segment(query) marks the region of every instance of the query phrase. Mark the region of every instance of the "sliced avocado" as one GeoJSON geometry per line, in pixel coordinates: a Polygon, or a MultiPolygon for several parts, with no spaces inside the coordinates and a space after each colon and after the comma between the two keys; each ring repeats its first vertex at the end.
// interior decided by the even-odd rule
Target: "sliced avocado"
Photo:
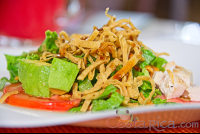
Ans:
{"type": "Polygon", "coordinates": [[[76,78],[79,71],[78,66],[76,64],[56,58],[54,58],[52,62],[52,66],[51,66],[49,78],[48,83],[50,88],[53,88],[63,90],[69,92],[76,78]]]}
{"type": "Polygon", "coordinates": [[[19,60],[19,64],[18,73],[19,80],[22,84],[22,87],[25,88],[25,83],[24,83],[26,78],[26,74],[28,69],[30,65],[30,63],[26,62],[24,61],[26,60],[21,59],[23,60],[19,60]]]}
{"type": "Polygon", "coordinates": [[[21,61],[20,59],[20,64],[18,72],[19,74],[19,79],[21,83],[22,81],[22,86],[26,93],[35,96],[46,97],[50,97],[50,92],[48,86],[48,80],[51,64],[43,62],[37,61],[39,60],[34,60],[22,59],[21,61]]]}
{"type": "Polygon", "coordinates": [[[92,88],[93,86],[91,82],[88,78],[87,76],[83,81],[79,81],[78,83],[79,91],[83,92],[84,90],[88,90],[92,88]]]}
{"type": "Polygon", "coordinates": [[[30,64],[30,65],[27,71],[26,75],[25,86],[26,84],[25,89],[25,93],[35,96],[39,96],[38,80],[40,71],[40,66],[39,66],[36,64],[30,64]]]}
{"type": "Polygon", "coordinates": [[[40,71],[38,85],[40,93],[40,96],[44,97],[48,97],[49,99],[50,95],[50,92],[48,84],[49,75],[50,73],[50,68],[52,67],[48,66],[41,66],[41,70],[40,71]]]}

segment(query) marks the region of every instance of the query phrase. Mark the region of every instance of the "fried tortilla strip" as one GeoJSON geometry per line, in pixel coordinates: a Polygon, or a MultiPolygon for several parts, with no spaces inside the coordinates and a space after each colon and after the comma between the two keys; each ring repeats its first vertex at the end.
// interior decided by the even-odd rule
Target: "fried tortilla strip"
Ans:
{"type": "Polygon", "coordinates": [[[130,19],[121,19],[121,20],[114,22],[108,27],[112,28],[117,27],[119,25],[123,23],[130,23],[130,19]]]}
{"type": "Polygon", "coordinates": [[[94,69],[101,64],[107,61],[105,60],[98,60],[96,61],[91,65],[84,70],[83,71],[78,77],[77,80],[84,80],[85,78],[88,74],[88,73],[94,69]]]}
{"type": "Polygon", "coordinates": [[[124,29],[126,30],[124,31],[130,32],[133,30],[128,26],[126,25],[128,24],[121,24],[117,26],[120,27],[124,29]]]}
{"type": "Polygon", "coordinates": [[[64,31],[63,31],[59,32],[60,39],[61,38],[65,37],[63,38],[65,39],[67,39],[65,40],[70,41],[69,35],[64,31]]]}
{"type": "Polygon", "coordinates": [[[133,36],[138,35],[142,32],[136,29],[133,31],[129,32],[125,32],[124,31],[123,36],[128,36],[132,35],[133,36]]]}
{"type": "Polygon", "coordinates": [[[105,52],[105,50],[112,54],[113,59],[114,58],[117,58],[116,46],[111,42],[104,42],[102,43],[101,44],[101,45],[99,49],[98,48],[98,52],[101,56],[103,52],[104,50],[105,52]]]}
{"type": "Polygon", "coordinates": [[[115,42],[117,40],[117,36],[112,32],[111,31],[109,27],[103,27],[104,32],[101,34],[100,39],[101,41],[106,42],[105,40],[105,36],[108,35],[111,42],[115,42]]]}
{"type": "Polygon", "coordinates": [[[91,34],[73,34],[70,36],[70,40],[76,38],[83,39],[83,38],[87,39],[90,35],[91,34]]]}
{"type": "Polygon", "coordinates": [[[90,100],[95,99],[96,99],[100,97],[101,95],[105,90],[106,89],[102,89],[99,91],[88,94],[83,95],[81,98],[84,99],[92,99],[90,100]]]}
{"type": "Polygon", "coordinates": [[[125,65],[128,61],[128,52],[127,54],[128,50],[128,45],[124,37],[120,36],[122,37],[119,38],[122,49],[123,57],[123,62],[125,65]]]}
{"type": "Polygon", "coordinates": [[[83,59],[85,67],[86,65],[87,67],[87,58],[89,55],[90,50],[82,48],[81,46],[80,48],[85,54],[83,59]]]}
{"type": "Polygon", "coordinates": [[[17,91],[12,91],[14,92],[9,92],[3,95],[0,99],[0,104],[2,104],[8,97],[12,95],[20,93],[17,91]]]}
{"type": "Polygon", "coordinates": [[[82,58],[75,57],[70,53],[66,51],[65,53],[65,57],[73,62],[73,63],[78,64],[78,61],[82,58]]]}
{"type": "Polygon", "coordinates": [[[81,99],[81,94],[79,94],[78,87],[78,83],[74,83],[72,87],[72,98],[77,99],[81,99]]]}
{"type": "MultiPolygon", "coordinates": [[[[105,78],[108,78],[112,72],[117,68],[115,67],[122,64],[120,60],[119,62],[119,59],[116,58],[110,62],[106,67],[106,71],[104,73],[105,78]]],[[[100,77],[97,82],[94,86],[95,87],[90,88],[92,89],[86,90],[82,93],[84,94],[92,93],[102,88],[103,84],[103,81],[100,77]]]]}
{"type": "Polygon", "coordinates": [[[136,49],[134,56],[130,59],[128,60],[127,64],[126,64],[111,78],[113,79],[117,79],[118,80],[122,79],[122,77],[132,69],[132,67],[136,65],[138,61],[142,58],[142,56],[138,49],[136,49]]]}
{"type": "Polygon", "coordinates": [[[40,61],[45,62],[50,60],[56,57],[59,57],[59,54],[53,54],[50,52],[43,52],[42,56],[40,57],[40,61]]]}
{"type": "Polygon", "coordinates": [[[155,53],[156,57],[158,57],[162,55],[170,56],[170,54],[165,52],[161,52],[163,53],[155,53]]]}
{"type": "Polygon", "coordinates": [[[96,28],[91,35],[85,40],[90,41],[92,41],[96,38],[99,33],[99,32],[96,28]]]}
{"type": "Polygon", "coordinates": [[[86,99],[83,104],[80,110],[82,112],[86,112],[91,102],[91,100],[87,99],[86,99]]]}
{"type": "MultiPolygon", "coordinates": [[[[129,96],[133,99],[138,99],[139,95],[139,92],[138,87],[141,85],[138,85],[138,83],[137,78],[134,78],[132,87],[133,87],[132,91],[131,92],[131,96],[129,96]]],[[[143,82],[142,83],[143,85],[143,82]]]]}
{"type": "Polygon", "coordinates": [[[77,64],[79,69],[81,69],[79,68],[85,69],[85,65],[84,64],[83,59],[73,56],[72,54],[66,51],[65,53],[65,57],[70,60],[74,63],[77,64]]]}
{"type": "Polygon", "coordinates": [[[110,17],[110,19],[107,25],[109,25],[113,23],[116,19],[116,17],[114,16],[112,16],[108,14],[109,8],[106,8],[105,14],[109,19],[110,17]]]}
{"type": "Polygon", "coordinates": [[[98,49],[100,46],[100,41],[92,41],[82,40],[78,38],[75,38],[71,40],[70,43],[72,45],[79,47],[87,48],[98,49]]]}
{"type": "MultiPolygon", "coordinates": [[[[89,80],[92,80],[94,77],[95,73],[95,69],[93,69],[93,70],[89,72],[88,77],[89,80]]],[[[90,55],[89,54],[88,59],[92,65],[94,62],[94,61],[90,55]]]]}
{"type": "Polygon", "coordinates": [[[129,21],[129,25],[131,26],[132,30],[133,30],[137,29],[131,21],[129,21]]]}
{"type": "Polygon", "coordinates": [[[123,102],[122,103],[123,106],[127,106],[130,100],[130,97],[126,96],[125,97],[125,98],[123,102]]]}
{"type": "Polygon", "coordinates": [[[95,75],[95,69],[93,69],[93,70],[89,72],[88,77],[89,80],[93,80],[93,79],[95,75]]]}
{"type": "Polygon", "coordinates": [[[131,85],[132,86],[127,87],[127,90],[130,98],[137,98],[133,96],[135,95],[135,93],[132,85],[133,83],[133,79],[132,70],[130,70],[129,73],[128,77],[128,81],[130,81],[131,85]]]}

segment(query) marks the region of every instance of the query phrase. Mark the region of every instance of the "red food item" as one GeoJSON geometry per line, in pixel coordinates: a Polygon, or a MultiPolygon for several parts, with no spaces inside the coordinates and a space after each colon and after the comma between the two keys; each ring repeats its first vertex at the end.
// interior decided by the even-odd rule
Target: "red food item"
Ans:
{"type": "Polygon", "coordinates": [[[50,98],[35,97],[27,94],[24,91],[21,85],[21,83],[17,83],[15,84],[11,84],[4,88],[3,92],[4,94],[10,92],[16,91],[16,90],[20,93],[13,95],[12,95],[5,100],[5,104],[6,103],[10,105],[23,107],[30,108],[45,110],[54,111],[67,111],[74,107],[78,107],[81,100],[80,99],[66,100],[63,99],[58,96],[60,95],[54,95],[50,98]]]}
{"type": "MultiPolygon", "coordinates": [[[[194,101],[184,100],[180,98],[174,98],[172,99],[168,99],[167,102],[173,102],[183,104],[197,103],[200,103],[199,101],[194,101]]],[[[156,98],[166,99],[167,98],[163,95],[160,95],[156,96],[156,98]]]]}

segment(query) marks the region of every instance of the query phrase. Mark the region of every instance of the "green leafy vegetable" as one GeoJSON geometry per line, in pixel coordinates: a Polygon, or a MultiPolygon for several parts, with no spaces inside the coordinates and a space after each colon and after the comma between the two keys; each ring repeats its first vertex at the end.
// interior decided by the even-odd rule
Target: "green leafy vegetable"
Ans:
{"type": "Polygon", "coordinates": [[[92,110],[93,112],[101,110],[112,109],[118,108],[120,106],[124,99],[124,97],[119,94],[120,93],[114,92],[109,99],[105,100],[94,100],[92,103],[93,107],[92,110]]]}
{"type": "MultiPolygon", "coordinates": [[[[141,93],[143,94],[145,98],[148,98],[152,90],[153,89],[147,89],[145,90],[141,89],[140,92],[141,93]]],[[[157,96],[158,95],[162,95],[162,94],[159,89],[155,89],[155,92],[153,96],[151,97],[153,98],[157,96]]]]}
{"type": "Polygon", "coordinates": [[[21,59],[26,58],[27,54],[28,53],[23,53],[22,55],[18,56],[5,55],[7,63],[7,70],[9,71],[10,75],[10,80],[9,80],[6,78],[5,77],[1,78],[0,83],[0,90],[3,89],[6,83],[6,82],[15,83],[19,81],[14,78],[18,76],[18,73],[19,61],[17,60],[21,59]]]}
{"type": "Polygon", "coordinates": [[[148,81],[143,81],[143,85],[139,87],[143,90],[152,89],[151,83],[148,81]]]}
{"type": "Polygon", "coordinates": [[[68,113],[80,113],[81,111],[80,110],[82,106],[78,106],[80,107],[76,107],[69,110],[68,113]]]}
{"type": "Polygon", "coordinates": [[[142,72],[140,72],[133,69],[135,68],[132,69],[133,77],[142,76],[150,76],[148,70],[146,68],[142,68],[142,72]]]}
{"type": "Polygon", "coordinates": [[[54,54],[58,53],[59,52],[59,48],[56,46],[55,42],[57,39],[57,33],[55,32],[53,32],[49,30],[48,29],[45,33],[46,37],[42,44],[41,45],[38,49],[39,52],[46,51],[50,52],[54,54]]]}
{"type": "Polygon", "coordinates": [[[39,60],[40,58],[38,54],[31,53],[33,54],[29,55],[29,53],[26,58],[26,59],[33,60],[39,60]]]}
{"type": "Polygon", "coordinates": [[[138,103],[140,102],[132,99],[131,100],[130,98],[130,103],[138,103]]]}
{"type": "Polygon", "coordinates": [[[160,98],[157,98],[151,101],[155,104],[162,104],[166,103],[167,99],[164,99],[164,100],[160,98]]]}
{"type": "Polygon", "coordinates": [[[7,81],[8,83],[9,81],[6,77],[2,77],[4,78],[1,78],[0,83],[0,89],[1,91],[4,87],[7,81]]]}
{"type": "Polygon", "coordinates": [[[150,64],[156,67],[158,67],[160,71],[165,71],[165,68],[162,66],[168,62],[163,58],[159,57],[156,57],[150,64]]]}
{"type": "Polygon", "coordinates": [[[114,93],[117,89],[115,86],[111,84],[112,85],[107,86],[105,89],[105,90],[98,99],[102,99],[106,98],[112,93],[114,93]]]}
{"type": "Polygon", "coordinates": [[[140,65],[140,68],[144,68],[145,66],[149,65],[151,61],[155,59],[156,57],[152,51],[150,50],[144,49],[144,47],[141,48],[141,49],[143,53],[143,57],[145,58],[145,62],[144,60],[140,65]]]}
{"type": "Polygon", "coordinates": [[[21,59],[26,58],[26,55],[17,56],[5,55],[7,62],[7,70],[9,71],[10,75],[10,80],[8,80],[12,83],[14,83],[17,81],[13,79],[17,76],[18,76],[18,73],[19,61],[17,60],[21,59]]]}
{"type": "Polygon", "coordinates": [[[84,90],[88,90],[92,88],[93,86],[91,82],[88,78],[87,76],[83,81],[79,81],[78,83],[79,91],[83,92],[84,90]]]}
{"type": "Polygon", "coordinates": [[[152,100],[153,103],[157,105],[171,104],[177,104],[174,102],[167,102],[167,99],[164,99],[164,100],[160,98],[155,98],[157,99],[152,100]]]}
{"type": "Polygon", "coordinates": [[[158,95],[162,95],[161,91],[159,89],[155,89],[155,93],[158,95]]]}

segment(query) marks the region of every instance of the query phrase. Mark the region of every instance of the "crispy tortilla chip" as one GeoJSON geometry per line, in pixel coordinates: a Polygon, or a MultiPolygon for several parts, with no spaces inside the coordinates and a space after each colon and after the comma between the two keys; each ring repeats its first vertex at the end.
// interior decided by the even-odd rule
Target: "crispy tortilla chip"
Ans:
{"type": "Polygon", "coordinates": [[[98,49],[100,46],[100,41],[92,41],[82,40],[78,38],[75,38],[71,40],[70,43],[72,45],[79,47],[87,48],[98,49]]]}
{"type": "Polygon", "coordinates": [[[91,100],[86,99],[83,104],[80,110],[82,112],[86,112],[91,102],[91,100]]]}

